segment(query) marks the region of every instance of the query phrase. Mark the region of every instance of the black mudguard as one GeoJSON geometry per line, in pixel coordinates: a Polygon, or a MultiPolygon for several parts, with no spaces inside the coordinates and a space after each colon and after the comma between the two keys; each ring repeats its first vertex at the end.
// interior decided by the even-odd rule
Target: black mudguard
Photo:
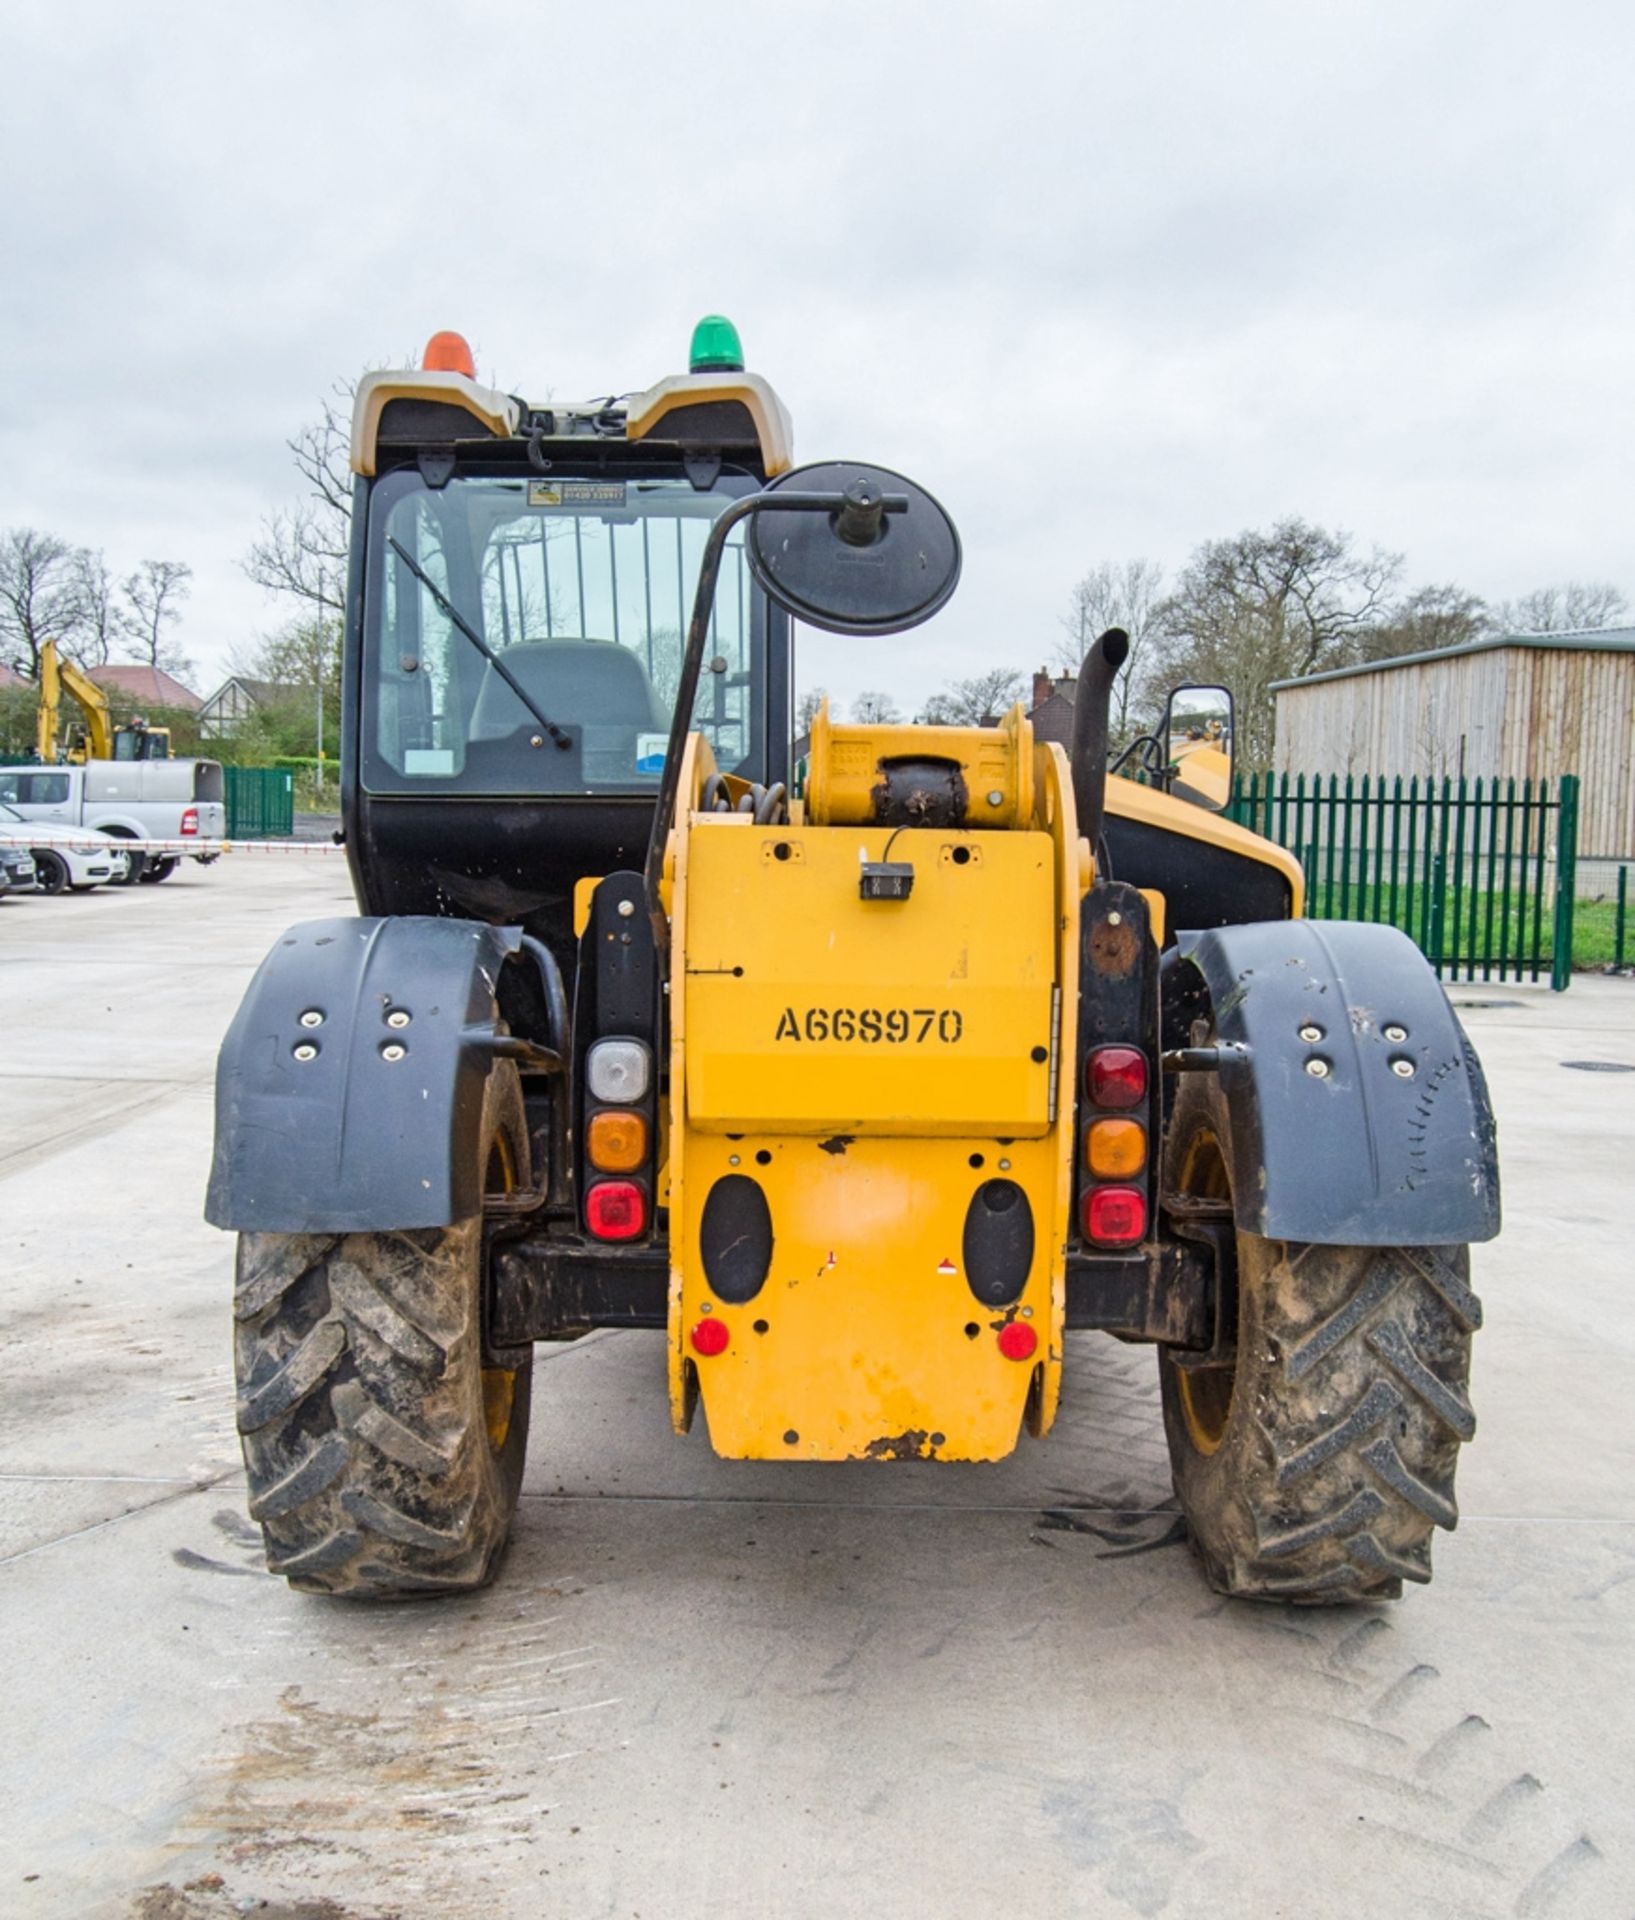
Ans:
{"type": "Polygon", "coordinates": [[[1181,933],[1165,977],[1166,1026],[1175,1007],[1209,1011],[1221,1050],[1220,1081],[1231,1124],[1226,1148],[1238,1226],[1263,1237],[1341,1245],[1449,1245],[1488,1240],[1500,1230],[1496,1131],[1482,1068],[1433,971],[1410,939],[1395,929],[1371,924],[1296,920],[1181,933]],[[1321,1029],[1321,1039],[1303,1039],[1302,1030],[1321,1029]]]}
{"type": "Polygon", "coordinates": [[[292,927],[259,968],[224,1040],[218,1060],[215,1147],[205,1217],[222,1229],[297,1233],[408,1230],[447,1226],[480,1211],[479,1129],[485,1081],[494,1061],[499,974],[521,939],[518,931],[434,916],[315,920],[292,927]],[[390,1025],[393,1011],[409,1018],[390,1025]]]}

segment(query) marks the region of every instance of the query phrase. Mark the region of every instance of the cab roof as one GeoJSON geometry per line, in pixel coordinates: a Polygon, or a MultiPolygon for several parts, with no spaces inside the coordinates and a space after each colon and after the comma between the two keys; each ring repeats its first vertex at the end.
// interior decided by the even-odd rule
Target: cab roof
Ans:
{"type": "Polygon", "coordinates": [[[463,371],[414,369],[371,372],[358,383],[352,424],[351,467],[359,475],[372,478],[392,456],[426,450],[447,451],[488,441],[596,442],[621,441],[674,445],[685,451],[748,454],[768,480],[792,465],[792,426],[788,413],[769,383],[759,375],[733,369],[671,375],[648,389],[618,398],[536,408],[521,399],[482,385],[463,371]]]}

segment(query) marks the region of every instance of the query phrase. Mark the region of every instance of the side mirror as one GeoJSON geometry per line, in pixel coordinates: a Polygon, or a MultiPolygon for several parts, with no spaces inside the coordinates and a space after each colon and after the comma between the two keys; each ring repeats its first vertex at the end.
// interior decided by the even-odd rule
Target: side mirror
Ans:
{"type": "Polygon", "coordinates": [[[865,636],[899,632],[927,620],[947,602],[959,581],[962,559],[959,537],[949,515],[931,495],[899,474],[853,461],[814,464],[786,473],[766,488],[744,538],[748,561],[756,581],[778,605],[807,624],[830,631],[865,636]],[[828,496],[835,504],[828,510],[780,511],[780,496],[828,496]]]}
{"type": "Polygon", "coordinates": [[[1221,685],[1185,685],[1172,690],[1166,709],[1162,732],[1171,779],[1170,790],[1175,796],[1214,811],[1224,810],[1231,800],[1234,726],[1233,694],[1221,685]]]}
{"type": "Polygon", "coordinates": [[[753,578],[776,604],[813,626],[851,635],[884,635],[918,625],[945,604],[958,582],[961,565],[960,543],[950,517],[924,489],[886,470],[851,462],[832,462],[792,470],[759,492],[738,497],[716,518],[703,551],[644,866],[644,883],[656,943],[663,952],[669,931],[659,898],[664,845],[675,810],[682,751],[693,708],[725,542],[732,528],[747,521],[744,544],[753,578]]]}

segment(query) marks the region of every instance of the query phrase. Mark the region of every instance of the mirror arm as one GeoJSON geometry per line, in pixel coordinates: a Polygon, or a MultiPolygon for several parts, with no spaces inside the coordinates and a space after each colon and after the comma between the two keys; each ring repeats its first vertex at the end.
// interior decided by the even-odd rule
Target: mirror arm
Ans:
{"type": "MultiPolygon", "coordinates": [[[[668,950],[668,924],[662,909],[659,892],[665,847],[676,805],[683,752],[689,734],[703,660],[705,641],[727,538],[732,529],[763,509],[841,514],[858,505],[843,494],[764,489],[733,501],[714,522],[703,552],[665,756],[644,865],[644,885],[656,947],[661,954],[668,950]]],[[[907,511],[906,497],[893,495],[879,503],[882,512],[895,513],[907,511]]]]}

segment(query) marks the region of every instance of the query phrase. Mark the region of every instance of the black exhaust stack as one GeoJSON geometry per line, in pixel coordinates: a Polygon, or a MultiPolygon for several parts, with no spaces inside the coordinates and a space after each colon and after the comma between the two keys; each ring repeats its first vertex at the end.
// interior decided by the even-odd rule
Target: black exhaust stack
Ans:
{"type": "Polygon", "coordinates": [[[1111,691],[1116,674],[1129,655],[1129,636],[1123,628],[1113,627],[1105,631],[1087,651],[1079,671],[1075,699],[1071,759],[1074,794],[1080,834],[1088,839],[1094,853],[1101,839],[1104,818],[1111,691]]]}

